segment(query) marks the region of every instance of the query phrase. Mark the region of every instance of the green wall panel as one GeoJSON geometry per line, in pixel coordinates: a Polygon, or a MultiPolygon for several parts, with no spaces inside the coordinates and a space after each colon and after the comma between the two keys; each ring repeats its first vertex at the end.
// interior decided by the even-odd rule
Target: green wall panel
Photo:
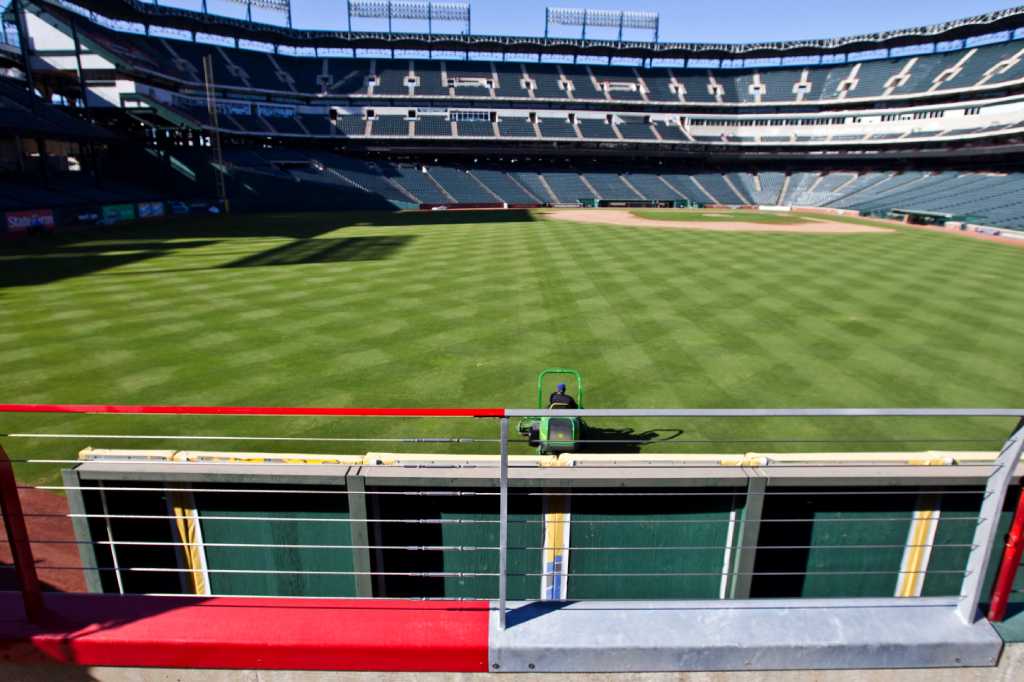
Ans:
{"type": "MultiPolygon", "coordinates": [[[[472,496],[427,496],[373,495],[373,490],[396,491],[392,488],[374,488],[368,485],[369,518],[392,519],[397,522],[370,523],[370,536],[380,538],[375,544],[391,547],[419,546],[465,548],[441,551],[393,549],[380,550],[372,555],[374,571],[393,573],[397,572],[490,573],[494,576],[415,577],[409,576],[387,576],[377,582],[374,594],[391,597],[421,597],[498,598],[498,550],[499,536],[498,495],[472,496]],[[402,523],[422,518],[426,523],[402,523]]],[[[508,595],[510,599],[537,599],[540,593],[540,576],[523,574],[540,572],[543,531],[539,497],[519,496],[514,489],[510,497],[508,545],[508,595]]],[[[440,488],[432,492],[452,492],[440,488]]],[[[477,492],[497,492],[492,489],[477,492]]]]}
{"type": "Polygon", "coordinates": [[[849,494],[850,489],[834,489],[813,492],[797,488],[769,488],[766,495],[751,595],[755,597],[820,597],[825,598],[892,597],[896,586],[908,531],[917,495],[914,488],[857,489],[857,494],[849,494]]]}
{"type": "MultiPolygon", "coordinates": [[[[728,533],[730,512],[742,506],[745,492],[725,489],[694,488],[677,495],[600,497],[580,496],[571,498],[571,521],[568,596],[572,599],[718,599],[720,592],[725,546],[728,533]],[[701,575],[665,575],[661,577],[639,576],[631,578],[628,574],[651,574],[689,573],[701,575]],[[589,576],[585,574],[627,574],[623,576],[589,576]],[[664,549],[609,549],[623,547],[664,549]],[[691,546],[696,549],[668,549],[691,546]]],[[[666,488],[646,492],[666,493],[666,488]]],[[[621,488],[604,492],[624,492],[621,488]]],[[[630,488],[629,493],[641,491],[630,488]]]]}
{"type": "Polygon", "coordinates": [[[309,490],[332,490],[331,494],[246,494],[195,493],[196,506],[201,516],[266,517],[295,520],[289,521],[242,521],[205,519],[201,522],[208,569],[285,571],[279,574],[243,573],[210,573],[211,592],[217,594],[287,596],[356,596],[355,577],[351,575],[301,575],[300,571],[329,571],[350,572],[354,570],[353,550],[333,548],[255,548],[209,547],[209,543],[230,543],[292,545],[352,545],[347,496],[344,490],[311,488],[309,490]]]}

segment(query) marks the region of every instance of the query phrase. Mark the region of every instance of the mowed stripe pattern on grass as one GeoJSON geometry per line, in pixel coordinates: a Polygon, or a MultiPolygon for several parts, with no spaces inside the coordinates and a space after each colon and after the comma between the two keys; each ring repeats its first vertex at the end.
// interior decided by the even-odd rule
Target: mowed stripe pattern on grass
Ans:
{"type": "MultiPolygon", "coordinates": [[[[520,212],[509,214],[308,215],[240,216],[143,224],[42,250],[0,252],[0,377],[0,402],[362,406],[531,406],[537,370],[552,366],[578,367],[585,375],[590,407],[1012,406],[1023,403],[1024,370],[1016,359],[1016,315],[1024,286],[1015,275],[1024,256],[1018,249],[911,230],[875,235],[754,234],[643,230],[573,224],[520,212]]],[[[0,415],[0,431],[319,436],[495,436],[496,424],[478,421],[187,418],[55,415],[0,415]]],[[[783,435],[794,440],[907,437],[998,439],[1009,425],[985,422],[914,426],[884,422],[762,422],[691,422],[681,425],[647,421],[614,426],[684,430],[682,437],[651,449],[714,452],[778,448],[839,449],[842,444],[752,444],[729,442],[783,435]]],[[[110,445],[99,441],[52,442],[19,440],[7,445],[13,457],[71,455],[82,445],[110,445]]],[[[357,444],[302,445],[303,451],[358,452],[386,447],[357,444]]],[[[52,468],[20,469],[31,480],[52,480],[52,468]]],[[[480,446],[421,446],[428,451],[489,451],[480,446]]],[[[200,447],[170,440],[145,442],[144,447],[200,447]]],[[[237,443],[234,448],[273,450],[268,444],[237,443]]],[[[908,442],[887,449],[921,448],[908,442]]]]}

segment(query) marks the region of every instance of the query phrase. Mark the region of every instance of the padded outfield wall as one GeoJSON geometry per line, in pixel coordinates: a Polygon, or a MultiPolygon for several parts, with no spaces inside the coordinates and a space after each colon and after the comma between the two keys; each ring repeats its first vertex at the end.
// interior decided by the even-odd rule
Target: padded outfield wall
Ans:
{"type": "MultiPolygon", "coordinates": [[[[511,472],[508,569],[509,599],[716,599],[720,598],[958,596],[990,465],[981,454],[878,454],[878,462],[860,452],[855,459],[774,466],[766,460],[706,455],[687,464],[616,456],[612,467],[608,459],[517,458],[511,472]]],[[[497,466],[483,458],[403,461],[400,456],[353,458],[290,455],[268,470],[265,455],[225,455],[223,463],[171,464],[170,459],[205,453],[130,453],[138,462],[127,462],[123,451],[88,451],[84,461],[64,473],[72,510],[90,517],[75,520],[83,561],[91,591],[231,595],[495,598],[498,590],[498,526],[497,466]]],[[[1019,469],[1001,514],[999,537],[1004,537],[1021,490],[1019,469]]],[[[984,594],[989,594],[1004,542],[998,540],[990,562],[984,594]]]]}

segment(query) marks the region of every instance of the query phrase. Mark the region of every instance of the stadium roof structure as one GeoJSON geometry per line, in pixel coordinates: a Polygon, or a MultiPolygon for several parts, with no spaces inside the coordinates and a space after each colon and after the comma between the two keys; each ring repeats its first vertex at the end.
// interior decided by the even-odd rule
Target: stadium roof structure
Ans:
{"type": "MultiPolygon", "coordinates": [[[[73,4],[113,19],[207,33],[218,32],[240,39],[302,47],[426,50],[464,52],[486,52],[564,54],[587,56],[665,59],[694,58],[718,59],[791,57],[875,50],[926,43],[950,41],[1024,27],[1024,5],[934,25],[844,37],[744,44],[623,41],[555,37],[503,36],[355,31],[333,31],[297,29],[145,3],[138,0],[74,0],[73,4]]],[[[62,8],[67,5],[60,0],[29,0],[36,4],[62,8]]]]}

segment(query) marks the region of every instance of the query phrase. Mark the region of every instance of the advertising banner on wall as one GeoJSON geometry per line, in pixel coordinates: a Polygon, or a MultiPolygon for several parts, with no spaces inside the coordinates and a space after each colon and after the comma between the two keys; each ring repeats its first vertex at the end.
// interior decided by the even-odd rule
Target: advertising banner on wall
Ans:
{"type": "Polygon", "coordinates": [[[95,224],[99,223],[102,218],[100,207],[89,207],[87,208],[79,209],[72,214],[72,221],[74,224],[85,225],[95,224]]]}
{"type": "Polygon", "coordinates": [[[137,205],[138,209],[138,217],[141,219],[161,217],[165,215],[164,205],[163,202],[142,202],[137,205]]]}
{"type": "Polygon", "coordinates": [[[53,211],[48,209],[32,210],[6,212],[5,217],[6,232],[13,235],[37,231],[53,231],[56,224],[53,211]]]}
{"type": "Polygon", "coordinates": [[[174,201],[168,202],[168,207],[171,214],[176,215],[181,215],[203,213],[219,214],[222,210],[219,202],[215,202],[200,200],[188,200],[186,201],[174,201]]]}
{"type": "Polygon", "coordinates": [[[56,210],[56,218],[57,224],[61,227],[71,227],[71,228],[98,224],[101,220],[102,214],[100,207],[95,205],[91,206],[86,205],[84,206],[77,206],[63,207],[56,210]]]}
{"type": "Polygon", "coordinates": [[[107,224],[111,224],[119,222],[134,220],[136,216],[134,204],[116,204],[112,205],[105,205],[102,209],[102,223],[107,224]]]}

